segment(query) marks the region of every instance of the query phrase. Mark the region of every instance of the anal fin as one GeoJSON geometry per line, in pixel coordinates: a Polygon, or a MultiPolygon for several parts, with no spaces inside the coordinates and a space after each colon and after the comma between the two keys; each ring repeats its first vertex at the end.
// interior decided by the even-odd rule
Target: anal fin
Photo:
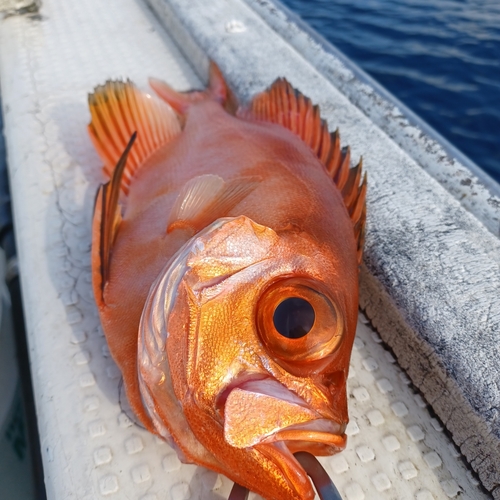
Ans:
{"type": "Polygon", "coordinates": [[[177,229],[187,230],[193,235],[220,217],[226,216],[229,212],[255,189],[260,181],[259,177],[242,177],[226,182],[219,175],[207,174],[190,179],[182,188],[171,211],[167,226],[167,234],[177,229]]]}

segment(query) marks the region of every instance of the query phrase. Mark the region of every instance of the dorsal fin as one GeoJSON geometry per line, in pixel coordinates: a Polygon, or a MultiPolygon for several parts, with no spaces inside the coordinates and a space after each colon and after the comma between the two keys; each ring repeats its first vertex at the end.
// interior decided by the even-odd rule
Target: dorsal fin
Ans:
{"type": "Polygon", "coordinates": [[[111,249],[119,226],[121,221],[121,211],[119,201],[120,187],[123,174],[127,164],[127,159],[137,135],[134,131],[114,170],[110,181],[102,185],[97,194],[93,220],[92,237],[93,282],[95,291],[95,296],[102,300],[103,291],[105,285],[109,279],[111,249]]]}
{"type": "Polygon", "coordinates": [[[362,174],[362,160],[354,168],[350,170],[350,151],[349,147],[341,149],[338,129],[333,133],[329,132],[327,122],[321,119],[318,105],[312,105],[311,100],[292,87],[290,83],[284,78],[279,78],[265,91],[254,97],[248,107],[239,109],[236,115],[241,118],[262,120],[282,125],[300,137],[314,152],[324,165],[328,173],[341,192],[347,209],[351,217],[355,230],[355,234],[358,244],[358,261],[361,261],[364,236],[364,227],[366,216],[365,202],[367,181],[365,173],[361,186],[360,181],[362,174]]]}
{"type": "Polygon", "coordinates": [[[241,177],[225,182],[219,175],[207,174],[190,179],[182,188],[172,208],[167,225],[167,234],[177,229],[188,230],[193,235],[217,219],[228,215],[230,211],[256,188],[260,180],[256,177],[241,177]]]}
{"type": "Polygon", "coordinates": [[[173,110],[164,102],[139,90],[132,82],[108,81],[104,85],[96,87],[93,93],[89,95],[89,106],[92,119],[88,127],[90,136],[97,151],[105,165],[104,170],[107,175],[111,177],[114,169],[132,134],[137,131],[137,141],[129,157],[123,173],[121,186],[124,193],[128,194],[128,187],[135,172],[147,159],[156,150],[166,144],[181,131],[180,124],[173,110]]]}

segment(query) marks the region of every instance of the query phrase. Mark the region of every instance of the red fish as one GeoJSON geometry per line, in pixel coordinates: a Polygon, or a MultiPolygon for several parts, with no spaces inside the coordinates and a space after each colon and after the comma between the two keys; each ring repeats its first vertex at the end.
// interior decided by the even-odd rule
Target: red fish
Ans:
{"type": "Polygon", "coordinates": [[[112,356],[121,370],[130,406],[146,428],[172,443],[183,461],[204,465],[271,500],[314,498],[314,489],[293,453],[301,451],[328,456],[345,448],[347,423],[346,380],[357,319],[358,297],[358,268],[362,251],[365,216],[366,176],[361,183],[361,164],[349,170],[350,149],[340,150],[339,133],[330,134],[316,107],[282,78],[245,106],[237,106],[216,66],[212,63],[209,88],[205,92],[178,93],[157,79],[150,82],[162,100],[139,91],[131,82],[107,82],[88,97],[92,119],[88,130],[110,180],[98,190],[93,221],[92,242],[93,287],[102,324],[112,356]]]}

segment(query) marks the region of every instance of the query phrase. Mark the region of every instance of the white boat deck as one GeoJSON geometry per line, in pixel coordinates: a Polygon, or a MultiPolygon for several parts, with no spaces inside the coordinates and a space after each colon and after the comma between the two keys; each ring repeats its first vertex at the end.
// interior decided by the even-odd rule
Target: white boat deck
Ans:
{"type": "MultiPolygon", "coordinates": [[[[102,180],[100,163],[85,130],[89,119],[86,103],[87,93],[107,79],[129,78],[145,89],[148,76],[162,77],[179,90],[202,86],[191,64],[201,72],[207,61],[206,56],[178,35],[174,20],[170,31],[190,57],[190,64],[142,0],[70,1],[45,0],[39,12],[9,16],[0,21],[0,76],[7,148],[23,291],[47,495],[50,500],[115,498],[148,500],[201,498],[219,500],[228,497],[232,482],[200,467],[180,464],[171,448],[133,423],[122,398],[120,374],[110,355],[100,327],[90,285],[90,227],[95,191],[102,180]]],[[[349,378],[350,423],[348,428],[349,440],[345,453],[322,460],[345,500],[379,499],[405,499],[488,498],[439,423],[379,338],[361,317],[349,378]]],[[[363,152],[370,171],[370,156],[354,131],[356,124],[388,144],[392,140],[331,85],[327,96],[307,92],[324,106],[327,118],[340,127],[344,140],[352,145],[355,158],[363,152]]],[[[252,22],[266,24],[242,2],[233,1],[217,16],[205,19],[228,37],[247,36],[254,26],[242,20],[242,11],[252,22]]],[[[300,72],[291,54],[300,57],[278,34],[272,49],[283,59],[274,72],[283,72],[299,87],[313,88],[324,77],[300,72]]],[[[229,44],[214,55],[232,82],[245,63],[229,44]]],[[[246,89],[240,81],[237,91],[243,98],[271,82],[259,75],[273,76],[250,66],[246,89]]],[[[377,180],[370,183],[371,197],[376,198],[377,180]]]]}

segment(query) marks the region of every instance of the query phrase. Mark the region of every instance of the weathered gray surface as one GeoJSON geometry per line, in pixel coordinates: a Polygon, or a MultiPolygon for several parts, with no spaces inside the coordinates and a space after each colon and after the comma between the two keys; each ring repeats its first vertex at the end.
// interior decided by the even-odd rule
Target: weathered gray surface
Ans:
{"type": "Polygon", "coordinates": [[[364,73],[334,47],[329,44],[298,19],[299,26],[295,23],[296,17],[281,5],[277,10],[272,0],[246,0],[280,36],[293,46],[296,50],[331,82],[432,176],[466,208],[484,223],[487,228],[497,236],[500,236],[500,186],[475,164],[467,158],[444,138],[438,134],[370,77],[364,73]],[[330,49],[332,53],[325,53],[324,44],[330,49]],[[426,129],[431,133],[426,135],[426,129]]]}
{"type": "MultiPolygon", "coordinates": [[[[349,99],[333,85],[315,65],[322,48],[314,46],[315,56],[306,59],[274,31],[245,2],[232,2],[232,11],[224,10],[222,0],[210,2],[192,0],[188,3],[178,0],[148,0],[197,70],[203,75],[206,68],[206,55],[218,62],[238,96],[245,100],[280,76],[285,76],[298,88],[319,104],[332,128],[339,127],[344,144],[351,144],[355,160],[362,153],[369,177],[368,224],[365,261],[362,280],[361,303],[412,378],[450,430],[454,439],[495,498],[500,498],[500,372],[498,364],[500,343],[500,241],[494,236],[497,213],[491,196],[474,180],[475,189],[482,189],[483,203],[479,209],[473,201],[467,206],[490,228],[491,233],[455,199],[457,184],[454,179],[473,178],[472,174],[450,158],[433,164],[432,155],[439,156],[439,150],[421,152],[413,127],[401,128],[397,143],[351,102],[367,104],[366,89],[355,100],[356,86],[350,92],[349,99]],[[441,185],[427,173],[417,161],[421,162],[439,178],[441,185]],[[452,195],[441,186],[451,186],[452,195]]],[[[373,113],[384,111],[378,121],[388,124],[403,118],[388,113],[381,104],[373,113]]],[[[294,25],[280,30],[300,36],[294,25]]],[[[336,61],[337,73],[342,71],[341,63],[336,61]]]]}

